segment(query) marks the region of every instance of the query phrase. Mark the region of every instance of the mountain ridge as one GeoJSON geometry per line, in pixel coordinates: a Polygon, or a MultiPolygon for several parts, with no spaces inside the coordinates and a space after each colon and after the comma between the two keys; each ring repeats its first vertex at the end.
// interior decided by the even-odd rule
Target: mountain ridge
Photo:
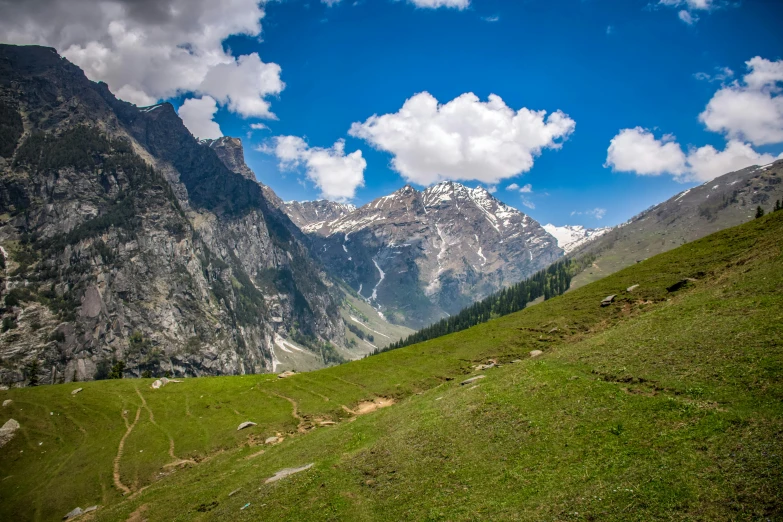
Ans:
{"type": "Polygon", "coordinates": [[[563,252],[552,237],[532,218],[498,200],[483,188],[471,188],[455,182],[445,181],[419,191],[408,184],[331,221],[306,222],[303,227],[313,241],[313,254],[392,322],[418,328],[459,311],[462,307],[507,285],[515,283],[555,261],[563,252]]]}

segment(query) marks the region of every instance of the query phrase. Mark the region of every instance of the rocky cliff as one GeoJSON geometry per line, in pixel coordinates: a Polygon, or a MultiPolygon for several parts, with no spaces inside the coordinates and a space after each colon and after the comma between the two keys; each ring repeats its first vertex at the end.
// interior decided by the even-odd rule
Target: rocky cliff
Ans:
{"type": "Polygon", "coordinates": [[[142,108],[117,100],[104,84],[90,82],[80,70],[49,48],[0,45],[0,243],[2,247],[2,332],[0,336],[0,382],[21,385],[35,372],[43,383],[103,377],[115,370],[128,375],[217,375],[280,370],[278,354],[295,345],[320,366],[339,359],[333,347],[343,342],[345,333],[336,294],[317,263],[310,256],[306,239],[280,208],[281,202],[270,201],[270,191],[242,172],[234,172],[221,162],[219,146],[199,143],[184,126],[169,103],[142,108]]]}
{"type": "Polygon", "coordinates": [[[390,321],[417,329],[457,311],[504,286],[514,283],[547,266],[564,254],[553,237],[527,215],[499,201],[483,188],[471,189],[455,182],[442,182],[421,192],[407,186],[334,220],[324,223],[317,221],[305,224],[303,228],[311,233],[313,252],[331,272],[337,274],[390,321]]]}
{"type": "Polygon", "coordinates": [[[319,230],[325,226],[330,222],[347,215],[356,210],[355,206],[351,204],[339,203],[326,200],[318,200],[314,201],[291,201],[285,202],[285,211],[293,222],[304,232],[314,232],[319,230]]]}

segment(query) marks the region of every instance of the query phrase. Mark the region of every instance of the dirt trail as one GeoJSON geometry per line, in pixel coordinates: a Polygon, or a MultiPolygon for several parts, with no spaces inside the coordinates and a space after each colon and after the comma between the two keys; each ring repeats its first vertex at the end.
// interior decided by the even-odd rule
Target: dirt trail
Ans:
{"type": "Polygon", "coordinates": [[[292,415],[298,422],[297,430],[299,433],[303,433],[307,431],[307,427],[304,418],[299,415],[298,410],[298,403],[293,399],[277,393],[272,391],[273,395],[274,395],[284,399],[291,403],[292,407],[292,415]]]}
{"type": "Polygon", "coordinates": [[[300,386],[294,385],[293,386],[294,388],[316,396],[323,399],[326,403],[330,401],[329,397],[326,396],[319,393],[300,386]]]}
{"type": "Polygon", "coordinates": [[[169,449],[168,454],[174,461],[163,466],[165,468],[177,466],[184,464],[195,464],[195,461],[188,459],[180,459],[175,454],[175,444],[172,437],[156,423],[152,410],[148,406],[144,397],[138,388],[136,388],[136,392],[140,398],[143,406],[148,412],[150,422],[154,425],[166,435],[169,441],[169,449]]]}
{"type": "Polygon", "coordinates": [[[127,427],[126,432],[123,436],[119,444],[117,454],[114,460],[113,469],[113,477],[114,485],[125,495],[131,493],[131,490],[121,482],[120,473],[120,463],[123,453],[126,440],[139,420],[141,412],[141,406],[137,410],[135,418],[132,424],[128,424],[127,416],[123,410],[123,418],[127,427]]]}

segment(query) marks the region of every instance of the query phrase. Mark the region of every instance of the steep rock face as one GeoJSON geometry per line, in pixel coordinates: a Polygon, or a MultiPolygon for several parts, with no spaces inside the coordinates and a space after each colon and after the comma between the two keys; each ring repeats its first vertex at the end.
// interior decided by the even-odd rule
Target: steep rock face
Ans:
{"type": "Polygon", "coordinates": [[[95,378],[122,361],[126,375],[173,373],[177,375],[209,375],[272,371],[278,368],[275,351],[285,338],[305,348],[315,360],[325,362],[331,343],[341,344],[345,331],[331,287],[309,254],[305,237],[256,182],[227,169],[212,147],[197,143],[168,103],[142,109],[114,98],[104,84],[91,83],[78,68],[47,48],[0,46],[0,137],[0,243],[3,262],[0,292],[3,303],[0,339],[0,381],[15,385],[28,381],[32,362],[36,360],[42,383],[95,378]]]}
{"type": "Polygon", "coordinates": [[[455,182],[442,182],[421,192],[407,186],[392,194],[378,199],[342,217],[318,227],[311,235],[314,253],[332,271],[341,277],[391,321],[417,328],[453,313],[504,286],[518,281],[548,265],[563,254],[553,238],[535,221],[521,212],[502,203],[482,188],[471,189],[455,182]]]}
{"type": "Polygon", "coordinates": [[[694,240],[753,219],[758,205],[767,211],[773,210],[776,200],[783,200],[783,159],[763,166],[753,166],[726,174],[685,191],[641,213],[597,239],[575,250],[573,255],[589,254],[596,256],[595,265],[576,276],[572,282],[572,288],[582,286],[619,270],[625,267],[694,240]]]}
{"type": "Polygon", "coordinates": [[[559,247],[567,254],[612,230],[612,227],[607,227],[592,229],[577,225],[567,225],[560,227],[551,224],[547,224],[542,227],[556,239],[559,247]]]}
{"type": "Polygon", "coordinates": [[[347,215],[356,210],[355,205],[334,202],[326,200],[318,200],[314,201],[291,201],[285,202],[285,211],[293,222],[304,232],[315,232],[321,229],[328,223],[347,215]]]}
{"type": "Polygon", "coordinates": [[[225,165],[230,170],[241,175],[245,178],[252,181],[256,181],[255,173],[245,164],[243,146],[241,140],[237,138],[226,136],[216,139],[211,139],[201,140],[203,144],[214,150],[218,157],[225,165]]]}

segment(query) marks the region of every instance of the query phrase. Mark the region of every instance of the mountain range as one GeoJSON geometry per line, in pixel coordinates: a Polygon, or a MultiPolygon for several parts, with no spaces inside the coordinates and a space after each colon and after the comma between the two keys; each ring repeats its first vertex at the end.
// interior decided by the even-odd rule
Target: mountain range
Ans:
{"type": "Polygon", "coordinates": [[[194,139],[169,103],[140,107],[118,100],[103,83],[89,81],[81,70],[49,48],[0,45],[0,298],[0,382],[9,385],[24,383],[32,363],[41,365],[41,383],[103,378],[115,371],[127,375],[209,375],[308,370],[364,356],[544,268],[563,256],[594,255],[596,263],[574,279],[574,287],[654,254],[751,218],[758,204],[769,208],[781,194],[782,163],[745,169],[687,191],[613,229],[542,226],[528,215],[499,201],[486,190],[448,181],[418,190],[409,185],[360,207],[326,201],[284,202],[245,164],[242,140],[230,137],[208,140],[194,139]]]}
{"type": "MultiPolygon", "coordinates": [[[[308,232],[313,245],[312,252],[330,272],[341,278],[360,296],[368,301],[389,321],[415,328],[420,328],[449,315],[503,287],[518,281],[549,265],[563,254],[553,237],[532,218],[496,199],[484,188],[471,188],[447,180],[420,191],[408,185],[389,195],[377,199],[348,213],[341,209],[335,212],[342,215],[330,221],[321,220],[324,210],[313,220],[302,223],[302,230],[308,232]]],[[[289,216],[302,205],[287,205],[289,216]]]]}

